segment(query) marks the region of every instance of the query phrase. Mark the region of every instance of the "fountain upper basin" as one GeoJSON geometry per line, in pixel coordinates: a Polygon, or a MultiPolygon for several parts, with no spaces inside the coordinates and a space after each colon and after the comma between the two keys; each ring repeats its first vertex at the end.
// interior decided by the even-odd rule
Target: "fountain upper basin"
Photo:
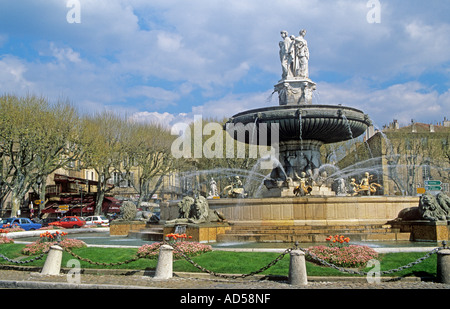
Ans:
{"type": "Polygon", "coordinates": [[[282,105],[245,111],[237,114],[230,118],[225,126],[228,133],[235,139],[245,143],[258,144],[261,137],[260,124],[267,123],[267,132],[263,135],[268,139],[267,145],[270,145],[271,130],[274,127],[270,124],[279,124],[279,141],[306,140],[315,140],[326,144],[339,142],[352,139],[357,137],[364,133],[367,128],[371,123],[368,116],[358,109],[337,105],[282,105]],[[248,124],[258,124],[254,130],[258,130],[258,134],[248,128],[243,127],[248,124]],[[235,124],[234,128],[226,125],[235,124]],[[240,123],[244,126],[235,125],[240,123]]]}

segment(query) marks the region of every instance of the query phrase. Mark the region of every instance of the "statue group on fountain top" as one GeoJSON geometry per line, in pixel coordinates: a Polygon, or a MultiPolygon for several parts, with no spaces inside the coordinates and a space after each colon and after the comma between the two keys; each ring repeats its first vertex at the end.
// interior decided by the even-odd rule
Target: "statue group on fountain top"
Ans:
{"type": "Polygon", "coordinates": [[[302,29],[299,33],[298,37],[292,36],[294,35],[289,36],[287,31],[281,31],[281,36],[283,40],[279,42],[280,50],[280,59],[282,67],[282,78],[285,79],[292,77],[296,77],[298,78],[305,79],[309,78],[308,66],[309,58],[309,51],[306,39],[305,41],[306,30],[302,29]]]}
{"type": "Polygon", "coordinates": [[[274,92],[278,92],[280,105],[312,104],[312,100],[313,92],[316,88],[316,84],[309,79],[309,50],[307,42],[305,39],[306,30],[301,30],[298,37],[291,35],[290,37],[287,31],[281,31],[282,41],[279,42],[279,53],[282,69],[282,79],[275,87],[274,92]]]}

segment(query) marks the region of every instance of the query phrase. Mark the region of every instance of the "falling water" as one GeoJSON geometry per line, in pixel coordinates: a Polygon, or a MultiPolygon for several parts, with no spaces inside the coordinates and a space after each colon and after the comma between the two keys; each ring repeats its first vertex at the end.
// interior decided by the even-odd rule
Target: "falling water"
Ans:
{"type": "Polygon", "coordinates": [[[251,144],[256,145],[257,145],[257,129],[258,121],[258,117],[256,116],[253,127],[252,131],[251,144]]]}
{"type": "MultiPolygon", "coordinates": [[[[346,125],[350,140],[353,140],[353,133],[351,129],[350,123],[345,114],[346,113],[342,113],[342,118],[344,121],[346,125]]],[[[359,160],[358,155],[356,149],[355,150],[355,160],[357,161],[359,160]]]]}
{"type": "Polygon", "coordinates": [[[301,142],[302,140],[302,114],[300,109],[299,111],[299,138],[301,142]]]}
{"type": "Polygon", "coordinates": [[[371,158],[373,158],[373,155],[369,144],[367,140],[368,139],[364,139],[364,142],[368,150],[370,157],[371,158]]]}
{"type": "Polygon", "coordinates": [[[250,172],[247,178],[244,186],[245,190],[249,193],[249,196],[257,197],[265,188],[264,183],[265,180],[270,178],[271,173],[272,169],[279,168],[283,174],[286,179],[287,175],[281,163],[277,158],[272,155],[268,155],[261,158],[255,163],[250,172]],[[262,164],[267,162],[271,162],[271,168],[267,169],[266,168],[268,165],[263,166],[262,164]]]}
{"type": "Polygon", "coordinates": [[[302,113],[301,109],[298,110],[299,114],[299,133],[300,147],[300,151],[303,152],[303,139],[302,135],[303,131],[302,124],[302,113]]]}
{"type": "Polygon", "coordinates": [[[175,228],[175,234],[185,234],[186,232],[186,225],[176,225],[175,228]]]}
{"type": "Polygon", "coordinates": [[[320,102],[320,96],[318,91],[317,90],[312,92],[313,98],[315,98],[316,103],[319,104],[320,102]]]}
{"type": "Polygon", "coordinates": [[[353,132],[352,132],[349,120],[347,118],[343,112],[342,114],[342,118],[344,121],[346,125],[347,129],[347,130],[349,134],[350,139],[353,139],[353,132]]]}
{"type": "Polygon", "coordinates": [[[275,94],[276,90],[272,92],[268,97],[265,102],[267,104],[265,105],[270,105],[272,101],[273,95],[275,94]]]}
{"type": "Polygon", "coordinates": [[[395,154],[392,143],[391,142],[385,133],[380,128],[380,127],[373,123],[373,120],[372,123],[377,132],[379,132],[381,136],[385,142],[386,146],[386,157],[389,159],[394,156],[395,156],[395,154]]]}

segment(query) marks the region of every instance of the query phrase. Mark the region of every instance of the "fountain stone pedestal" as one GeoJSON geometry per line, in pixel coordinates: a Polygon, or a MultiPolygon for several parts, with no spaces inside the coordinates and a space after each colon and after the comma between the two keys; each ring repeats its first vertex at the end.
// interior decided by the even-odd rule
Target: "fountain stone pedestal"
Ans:
{"type": "Polygon", "coordinates": [[[312,100],[313,92],[316,88],[316,84],[308,78],[304,79],[300,78],[281,79],[274,87],[274,91],[278,92],[279,98],[279,104],[282,105],[312,104],[312,100]]]}
{"type": "Polygon", "coordinates": [[[394,221],[389,223],[393,226],[391,227],[398,228],[402,232],[411,234],[411,241],[437,242],[450,240],[449,236],[450,234],[450,221],[440,221],[418,220],[410,220],[408,221],[394,221]]]}
{"type": "Polygon", "coordinates": [[[125,236],[129,235],[129,232],[132,231],[141,230],[146,228],[146,222],[144,221],[125,221],[115,220],[110,223],[110,235],[113,236],[125,236]]]}
{"type": "Polygon", "coordinates": [[[231,229],[230,224],[225,222],[206,222],[208,223],[193,224],[195,223],[177,224],[164,224],[163,234],[165,235],[174,233],[177,234],[183,234],[184,233],[190,238],[186,239],[189,241],[194,241],[202,243],[211,243],[217,241],[217,236],[226,233],[226,231],[231,229]],[[182,233],[180,233],[179,229],[180,225],[184,226],[183,227],[182,233]]]}

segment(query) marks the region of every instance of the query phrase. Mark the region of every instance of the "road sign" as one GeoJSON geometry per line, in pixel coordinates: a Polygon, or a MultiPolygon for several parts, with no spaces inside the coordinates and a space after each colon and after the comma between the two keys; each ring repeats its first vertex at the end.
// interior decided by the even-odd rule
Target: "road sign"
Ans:
{"type": "Polygon", "coordinates": [[[442,189],[442,187],[440,186],[427,186],[425,187],[427,191],[441,191],[442,189]]]}
{"type": "Polygon", "coordinates": [[[417,189],[417,194],[425,194],[426,193],[426,189],[424,188],[420,188],[422,187],[418,188],[417,189]]]}
{"type": "Polygon", "coordinates": [[[425,183],[426,186],[441,186],[442,182],[439,180],[426,180],[425,183]]]}
{"type": "Polygon", "coordinates": [[[59,205],[58,210],[61,211],[67,211],[69,210],[69,206],[67,205],[59,205]]]}

